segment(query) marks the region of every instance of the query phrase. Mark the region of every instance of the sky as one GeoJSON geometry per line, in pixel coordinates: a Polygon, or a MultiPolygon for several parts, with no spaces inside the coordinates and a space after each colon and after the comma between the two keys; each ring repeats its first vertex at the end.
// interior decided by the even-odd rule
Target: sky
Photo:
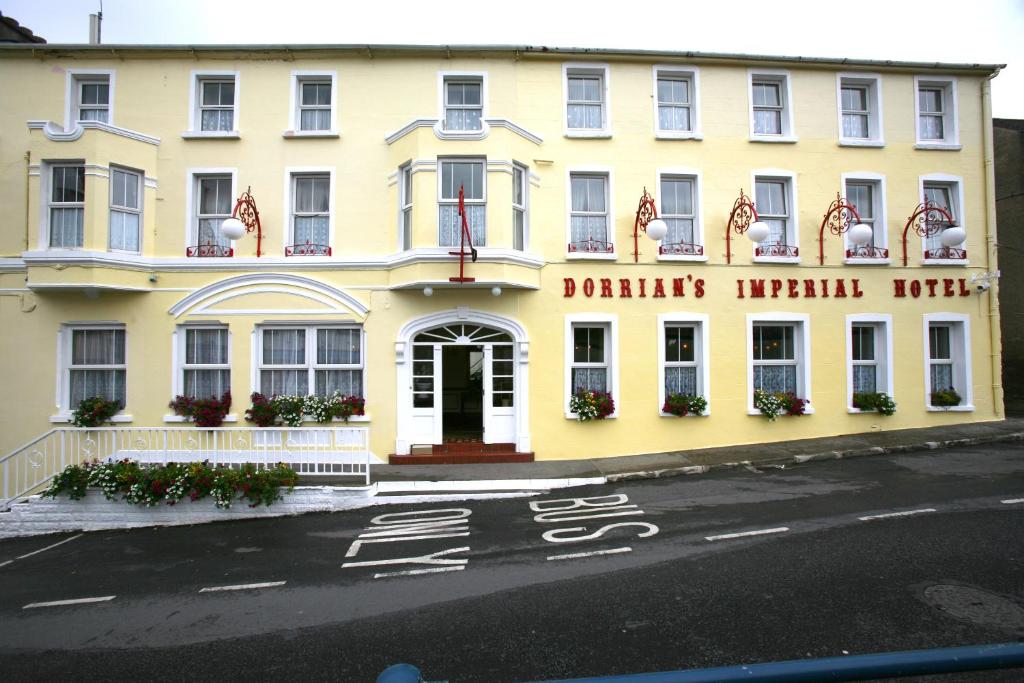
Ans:
{"type": "MultiPolygon", "coordinates": [[[[1024,0],[846,0],[702,0],[633,0],[629,2],[537,0],[459,3],[448,0],[385,0],[352,2],[316,0],[246,0],[104,0],[103,42],[109,44],[350,43],[385,44],[502,44],[647,49],[936,62],[1008,64],[993,82],[993,114],[999,118],[1024,118],[1024,0]]],[[[88,37],[88,15],[99,10],[100,0],[0,0],[0,10],[53,43],[85,43],[88,37]]]]}

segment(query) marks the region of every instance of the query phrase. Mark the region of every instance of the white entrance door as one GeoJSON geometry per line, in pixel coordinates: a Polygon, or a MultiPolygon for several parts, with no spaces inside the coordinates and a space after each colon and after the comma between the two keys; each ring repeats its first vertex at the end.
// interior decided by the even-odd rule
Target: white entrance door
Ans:
{"type": "Polygon", "coordinates": [[[515,418],[515,370],[513,360],[513,343],[493,343],[484,346],[484,443],[514,443],[516,439],[515,418]]]}

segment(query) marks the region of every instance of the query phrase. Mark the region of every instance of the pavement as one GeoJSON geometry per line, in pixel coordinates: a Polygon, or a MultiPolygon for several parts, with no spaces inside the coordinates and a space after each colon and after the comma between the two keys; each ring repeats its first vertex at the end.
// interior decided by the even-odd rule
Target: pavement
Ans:
{"type": "MultiPolygon", "coordinates": [[[[523,480],[601,480],[609,481],[700,474],[717,469],[745,466],[779,467],[819,460],[828,460],[1024,440],[1024,418],[1015,416],[999,421],[969,423],[935,427],[871,432],[818,438],[600,458],[501,464],[486,463],[462,465],[374,465],[371,470],[372,482],[479,482],[481,488],[523,480]]],[[[351,478],[304,478],[301,483],[311,485],[351,485],[351,478]]]]}

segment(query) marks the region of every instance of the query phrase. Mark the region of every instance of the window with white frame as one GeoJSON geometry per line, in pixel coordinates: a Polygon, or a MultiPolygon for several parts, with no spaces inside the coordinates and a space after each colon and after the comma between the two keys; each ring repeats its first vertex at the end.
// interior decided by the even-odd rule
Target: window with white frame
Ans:
{"type": "Polygon", "coordinates": [[[969,354],[966,318],[946,320],[930,316],[926,320],[927,342],[927,355],[926,359],[929,400],[927,404],[931,407],[954,407],[939,401],[935,394],[939,392],[955,392],[960,399],[959,403],[954,405],[967,406],[971,405],[971,394],[969,364],[969,354]]]}
{"type": "Polygon", "coordinates": [[[526,249],[527,211],[528,192],[527,179],[528,170],[523,165],[513,164],[513,197],[512,201],[513,219],[513,248],[520,251],[526,249]]]}
{"type": "Polygon", "coordinates": [[[856,75],[839,75],[840,142],[848,144],[882,143],[881,116],[881,101],[879,92],[879,80],[878,76],[856,75]]]}
{"type": "Polygon", "coordinates": [[[657,131],[670,134],[691,133],[695,132],[695,81],[694,72],[659,69],[656,74],[657,131]]]}
{"type": "Polygon", "coordinates": [[[292,174],[292,209],[290,218],[292,239],[292,244],[286,251],[286,255],[330,255],[330,174],[292,174]]]}
{"type": "Polygon", "coordinates": [[[851,381],[853,394],[888,393],[892,390],[887,385],[886,363],[887,361],[885,324],[881,322],[864,322],[852,322],[850,326],[851,381]]]}
{"type": "Polygon", "coordinates": [[[139,252],[142,215],[142,174],[125,169],[110,167],[110,182],[109,247],[112,250],[139,252]]]}
{"type": "Polygon", "coordinates": [[[570,173],[570,234],[569,253],[612,253],[614,248],[609,236],[609,178],[607,174],[599,173],[570,173]]]}
{"type": "Polygon", "coordinates": [[[444,77],[443,89],[444,107],[444,129],[451,131],[478,131],[482,129],[483,111],[483,80],[478,77],[444,77]]]}
{"type": "Polygon", "coordinates": [[[79,248],[83,246],[84,233],[85,170],[83,164],[52,164],[50,168],[50,191],[48,195],[49,245],[52,248],[79,248]]]}
{"type": "Polygon", "coordinates": [[[925,181],[922,185],[922,190],[925,202],[945,209],[952,216],[953,222],[949,224],[943,216],[941,228],[934,234],[925,238],[925,258],[953,258],[962,259],[966,256],[962,249],[954,247],[948,249],[942,246],[941,236],[943,231],[955,225],[961,225],[959,201],[959,183],[955,181],[925,181]]]}
{"type": "Polygon", "coordinates": [[[801,364],[802,358],[800,323],[786,322],[755,322],[752,326],[753,389],[759,389],[768,392],[778,392],[800,394],[802,390],[801,364]]]}
{"type": "Polygon", "coordinates": [[[123,410],[126,402],[126,370],[125,331],[123,327],[109,327],[93,326],[83,327],[67,326],[66,331],[69,336],[65,368],[67,387],[66,401],[68,410],[74,410],[83,399],[99,397],[119,404],[123,410]]]}
{"type": "Polygon", "coordinates": [[[661,209],[660,216],[667,225],[668,230],[659,250],[660,254],[677,255],[699,255],[703,254],[696,225],[697,217],[697,195],[696,178],[691,176],[662,175],[660,181],[660,201],[661,209]]]}
{"type": "Polygon", "coordinates": [[[862,224],[868,225],[872,230],[870,242],[862,246],[848,243],[846,254],[848,258],[888,258],[886,227],[882,218],[882,203],[883,199],[880,180],[858,178],[845,180],[845,197],[848,203],[856,210],[862,224]]]}
{"type": "Polygon", "coordinates": [[[336,392],[348,396],[363,396],[363,379],[364,359],[361,327],[311,326],[264,327],[259,329],[259,353],[258,360],[260,392],[265,395],[315,395],[327,398],[336,392]]]}
{"type": "Polygon", "coordinates": [[[755,181],[755,205],[759,219],[769,226],[769,236],[765,241],[756,247],[755,254],[761,256],[797,257],[798,253],[793,227],[791,178],[782,178],[757,177],[755,181]]]}
{"type": "Polygon", "coordinates": [[[678,394],[699,396],[704,394],[701,367],[702,351],[700,347],[701,342],[700,323],[688,323],[666,322],[664,326],[664,364],[663,371],[664,395],[678,394]]]}
{"type": "Polygon", "coordinates": [[[413,201],[412,186],[412,163],[402,166],[399,171],[400,246],[403,251],[411,248],[412,212],[413,201]]]}
{"type": "Polygon", "coordinates": [[[332,81],[330,77],[303,76],[296,79],[297,89],[297,127],[299,131],[330,131],[332,127],[332,81]]]}
{"type": "Polygon", "coordinates": [[[956,145],[958,141],[956,106],[956,82],[952,79],[918,79],[916,79],[917,90],[917,129],[918,145],[956,145]]]}
{"type": "Polygon", "coordinates": [[[231,217],[233,200],[232,191],[232,179],[230,175],[195,175],[193,227],[196,238],[196,247],[189,250],[189,256],[231,256],[230,240],[223,235],[220,228],[224,220],[231,217]]]}
{"type": "Polygon", "coordinates": [[[185,326],[179,331],[183,333],[179,338],[184,348],[180,351],[181,385],[182,395],[194,398],[220,397],[231,388],[230,378],[229,333],[227,326],[185,326]]]}
{"type": "Polygon", "coordinates": [[[788,86],[788,74],[750,74],[751,116],[751,137],[766,139],[792,137],[792,113],[790,108],[788,86]]]}
{"type": "Polygon", "coordinates": [[[96,121],[110,124],[110,76],[103,74],[78,74],[74,76],[75,116],[75,121],[96,121]]]}
{"type": "Polygon", "coordinates": [[[607,70],[602,67],[567,67],[565,72],[566,86],[566,127],[568,131],[601,131],[608,128],[608,118],[606,97],[607,79],[607,70]]]}
{"type": "Polygon", "coordinates": [[[233,76],[213,76],[199,78],[197,82],[198,92],[198,110],[199,130],[207,132],[227,132],[235,130],[235,80],[233,76]]]}
{"type": "Polygon", "coordinates": [[[459,246],[462,241],[462,218],[459,214],[459,190],[463,187],[466,218],[474,247],[481,247],[486,245],[486,189],[485,185],[486,161],[481,159],[446,159],[438,161],[440,165],[439,182],[439,245],[444,247],[459,246]]]}
{"type": "Polygon", "coordinates": [[[609,342],[610,328],[607,323],[581,323],[572,323],[572,341],[573,345],[570,384],[571,393],[575,394],[584,391],[611,392],[610,371],[610,346],[609,342]]]}

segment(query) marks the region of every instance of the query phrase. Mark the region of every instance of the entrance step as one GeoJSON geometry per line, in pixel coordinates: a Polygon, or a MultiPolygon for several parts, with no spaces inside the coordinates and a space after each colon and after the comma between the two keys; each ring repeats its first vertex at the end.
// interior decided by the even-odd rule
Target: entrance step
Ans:
{"type": "Polygon", "coordinates": [[[494,443],[486,444],[480,441],[458,441],[432,445],[431,454],[436,455],[450,453],[515,453],[515,443],[494,443]]]}
{"type": "MultiPolygon", "coordinates": [[[[479,446],[506,446],[506,444],[478,444],[477,450],[468,450],[443,451],[420,455],[415,454],[403,455],[389,454],[389,465],[452,464],[496,463],[494,464],[534,462],[534,452],[523,453],[515,452],[514,444],[512,450],[482,450],[479,446]]],[[[435,446],[435,448],[444,448],[444,446],[435,446]]],[[[462,446],[467,444],[458,444],[462,446]]]]}

